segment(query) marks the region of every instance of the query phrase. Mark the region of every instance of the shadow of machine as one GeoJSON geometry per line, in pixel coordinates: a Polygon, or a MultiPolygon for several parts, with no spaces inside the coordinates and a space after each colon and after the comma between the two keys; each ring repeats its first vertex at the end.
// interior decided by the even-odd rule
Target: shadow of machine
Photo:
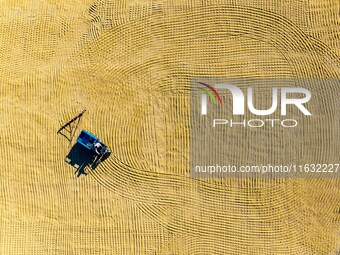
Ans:
{"type": "Polygon", "coordinates": [[[94,155],[87,150],[82,146],[77,143],[71,148],[71,149],[67,156],[66,155],[65,161],[76,169],[76,173],[78,173],[78,177],[82,174],[87,174],[86,171],[86,167],[91,166],[95,160],[95,155],[94,155]]]}
{"type": "Polygon", "coordinates": [[[94,153],[88,150],[83,146],[78,143],[75,143],[64,160],[70,165],[76,169],[75,174],[77,174],[77,177],[81,176],[82,174],[87,175],[87,173],[86,169],[94,170],[100,163],[104,161],[110,156],[110,152],[101,155],[97,155],[94,153]]]}

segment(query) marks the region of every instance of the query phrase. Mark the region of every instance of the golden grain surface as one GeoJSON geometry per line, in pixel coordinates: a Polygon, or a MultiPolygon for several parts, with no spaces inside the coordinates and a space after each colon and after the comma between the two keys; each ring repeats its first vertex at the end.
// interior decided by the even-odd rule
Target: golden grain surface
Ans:
{"type": "MultiPolygon", "coordinates": [[[[0,157],[0,255],[21,254],[163,254],[298,255],[335,255],[340,249],[340,196],[339,179],[242,180],[227,179],[222,181],[189,178],[189,100],[187,92],[192,77],[339,77],[339,2],[335,0],[270,0],[256,1],[210,0],[204,1],[164,0],[32,1],[7,0],[0,4],[0,108],[0,157]],[[64,159],[71,147],[67,140],[55,133],[59,127],[83,109],[87,110],[78,129],[87,129],[94,133],[111,147],[113,154],[94,170],[87,169],[89,174],[78,177],[64,159]]],[[[320,88],[325,103],[320,109],[325,115],[325,122],[319,121],[322,129],[312,132],[305,146],[313,146],[315,154],[307,156],[300,150],[301,155],[292,153],[293,158],[305,157],[322,161],[328,157],[339,161],[339,102],[339,86],[320,88]],[[333,126],[328,126],[330,117],[334,119],[333,126]]]]}

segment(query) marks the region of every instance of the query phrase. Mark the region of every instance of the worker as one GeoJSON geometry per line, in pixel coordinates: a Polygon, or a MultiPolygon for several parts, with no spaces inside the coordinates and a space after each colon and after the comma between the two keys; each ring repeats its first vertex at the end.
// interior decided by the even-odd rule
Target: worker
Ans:
{"type": "Polygon", "coordinates": [[[94,147],[97,154],[102,154],[102,144],[100,142],[96,142],[98,143],[95,143],[94,147]]]}

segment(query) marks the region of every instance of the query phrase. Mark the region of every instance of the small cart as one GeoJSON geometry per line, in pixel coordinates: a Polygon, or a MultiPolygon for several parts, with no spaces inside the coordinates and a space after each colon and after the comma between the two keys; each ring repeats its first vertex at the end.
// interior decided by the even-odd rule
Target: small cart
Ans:
{"type": "Polygon", "coordinates": [[[84,147],[97,155],[102,155],[106,153],[110,153],[107,146],[103,143],[100,140],[100,139],[93,134],[86,130],[82,130],[80,134],[77,139],[77,143],[78,143],[84,147]]]}

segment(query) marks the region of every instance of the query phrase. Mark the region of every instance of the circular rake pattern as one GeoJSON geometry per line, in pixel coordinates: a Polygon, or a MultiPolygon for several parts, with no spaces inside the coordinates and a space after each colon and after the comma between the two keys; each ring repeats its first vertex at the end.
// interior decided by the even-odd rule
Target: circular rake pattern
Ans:
{"type": "MultiPolygon", "coordinates": [[[[320,197],[327,189],[327,180],[277,180],[270,184],[268,180],[262,181],[245,180],[241,185],[238,180],[229,180],[220,185],[211,180],[196,180],[188,177],[190,148],[189,143],[189,101],[188,94],[191,78],[199,76],[213,77],[236,76],[240,70],[241,56],[251,55],[252,47],[243,47],[242,41],[260,42],[266,50],[285,63],[278,75],[275,70],[281,68],[273,63],[271,68],[258,67],[268,72],[263,76],[276,77],[337,77],[336,71],[329,63],[337,63],[333,53],[323,44],[307,35],[288,20],[276,14],[253,8],[217,6],[150,15],[121,25],[95,35],[70,61],[68,70],[64,72],[58,84],[64,115],[69,109],[85,106],[88,110],[88,116],[83,125],[112,147],[112,156],[91,172],[91,176],[103,187],[138,204],[140,210],[172,232],[188,235],[192,243],[199,244],[197,250],[192,244],[186,254],[198,254],[202,250],[226,254],[246,254],[250,247],[260,254],[314,254],[313,251],[328,252],[331,248],[330,244],[321,245],[310,237],[311,233],[309,216],[320,204],[316,197],[306,194],[306,184],[320,188],[320,197]],[[218,58],[220,48],[226,49],[228,59],[218,58]],[[228,45],[233,40],[240,40],[239,44],[228,45]]],[[[329,99],[338,94],[336,85],[330,83],[318,91],[319,102],[329,102],[319,113],[325,116],[313,119],[316,128],[293,131],[292,139],[297,136],[303,136],[320,147],[310,148],[302,143],[297,155],[304,157],[307,151],[318,162],[326,161],[332,153],[329,139],[335,131],[330,127],[326,128],[323,123],[337,113],[336,102],[329,99]]],[[[241,76],[250,77],[259,75],[258,71],[245,66],[241,76]]],[[[318,226],[318,236],[325,239],[331,236],[326,226],[318,226]]],[[[330,198],[329,209],[323,218],[333,218],[334,201],[330,198]]],[[[291,160],[305,160],[297,157],[291,160]]]]}

